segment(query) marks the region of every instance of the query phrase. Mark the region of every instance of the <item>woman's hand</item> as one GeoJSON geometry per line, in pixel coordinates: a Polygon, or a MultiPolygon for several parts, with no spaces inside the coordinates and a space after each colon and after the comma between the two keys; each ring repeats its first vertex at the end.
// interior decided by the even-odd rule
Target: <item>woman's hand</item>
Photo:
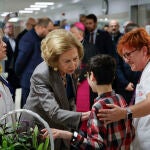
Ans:
{"type": "Polygon", "coordinates": [[[68,131],[56,129],[52,128],[54,129],[51,128],[51,129],[53,136],[54,139],[60,138],[68,140],[71,140],[72,136],[72,133],[68,131]]]}
{"type": "Polygon", "coordinates": [[[122,119],[125,119],[126,117],[126,115],[127,113],[125,108],[122,108],[116,105],[112,104],[107,104],[105,105],[111,109],[100,109],[98,112],[97,116],[99,119],[100,120],[104,121],[106,125],[107,124],[111,123],[117,121],[118,121],[122,119]]]}
{"type": "Polygon", "coordinates": [[[51,128],[52,133],[53,137],[54,140],[58,138],[61,138],[60,134],[62,130],[58,130],[58,129],[51,128]]]}
{"type": "MultiPolygon", "coordinates": [[[[55,128],[51,128],[51,130],[53,137],[54,140],[60,138],[64,139],[69,140],[72,138],[72,133],[68,131],[56,129],[55,128]]],[[[48,131],[46,128],[45,128],[40,131],[44,134],[42,134],[42,138],[45,138],[49,136],[48,131]]]]}
{"type": "Polygon", "coordinates": [[[41,130],[42,134],[42,138],[44,139],[49,136],[48,132],[49,131],[45,128],[41,130]]]}
{"type": "Polygon", "coordinates": [[[90,115],[91,111],[87,111],[89,112],[82,112],[81,122],[82,121],[88,120],[88,119],[90,115]]]}
{"type": "MultiPolygon", "coordinates": [[[[51,131],[54,139],[58,138],[62,138],[60,136],[61,130],[56,129],[52,128],[51,127],[51,131]]],[[[42,138],[45,138],[49,136],[48,130],[45,128],[41,130],[42,134],[42,138]]]]}
{"type": "Polygon", "coordinates": [[[134,91],[134,84],[130,82],[125,89],[125,90],[130,91],[134,91]]]}

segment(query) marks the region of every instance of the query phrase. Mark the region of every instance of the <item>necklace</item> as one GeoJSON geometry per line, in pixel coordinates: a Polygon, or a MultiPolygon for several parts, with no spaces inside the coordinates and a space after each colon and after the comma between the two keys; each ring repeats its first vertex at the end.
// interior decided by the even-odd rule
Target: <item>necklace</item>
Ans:
{"type": "Polygon", "coordinates": [[[66,88],[67,82],[66,75],[65,75],[61,77],[64,85],[66,88]]]}

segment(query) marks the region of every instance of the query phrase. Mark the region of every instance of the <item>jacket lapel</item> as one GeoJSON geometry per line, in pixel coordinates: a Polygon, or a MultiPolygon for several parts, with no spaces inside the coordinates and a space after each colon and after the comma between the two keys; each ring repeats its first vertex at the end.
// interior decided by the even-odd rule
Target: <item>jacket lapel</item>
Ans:
{"type": "Polygon", "coordinates": [[[61,78],[59,72],[55,71],[54,70],[50,68],[49,70],[50,76],[50,84],[52,88],[56,98],[56,100],[58,103],[61,109],[62,108],[68,110],[69,110],[69,104],[67,96],[65,87],[64,86],[61,78]]]}

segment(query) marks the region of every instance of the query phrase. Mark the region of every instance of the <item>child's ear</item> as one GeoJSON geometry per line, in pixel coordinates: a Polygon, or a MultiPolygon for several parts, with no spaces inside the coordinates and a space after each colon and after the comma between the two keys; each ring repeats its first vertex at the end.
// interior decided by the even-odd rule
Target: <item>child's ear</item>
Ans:
{"type": "Polygon", "coordinates": [[[91,81],[96,81],[95,77],[93,72],[91,72],[91,77],[90,75],[91,81]]]}

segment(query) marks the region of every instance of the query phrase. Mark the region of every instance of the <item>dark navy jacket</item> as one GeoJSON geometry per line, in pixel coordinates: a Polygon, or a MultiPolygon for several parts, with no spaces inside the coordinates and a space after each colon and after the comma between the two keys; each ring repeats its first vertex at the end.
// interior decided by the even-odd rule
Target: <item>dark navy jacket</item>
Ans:
{"type": "MultiPolygon", "coordinates": [[[[96,35],[95,43],[93,48],[90,49],[95,49],[97,54],[106,54],[114,56],[114,49],[113,44],[111,38],[111,37],[108,32],[101,30],[98,29],[96,35]]],[[[91,33],[87,32],[86,31],[84,41],[88,43],[89,42],[90,34],[91,33]]]]}
{"type": "Polygon", "coordinates": [[[21,79],[20,83],[21,85],[21,87],[28,88],[29,90],[30,86],[30,79],[33,72],[37,65],[41,63],[44,60],[41,57],[41,50],[40,48],[41,44],[41,40],[42,40],[36,33],[34,29],[33,29],[25,33],[25,34],[21,39],[19,43],[19,50],[18,55],[15,66],[15,70],[18,76],[19,75],[21,79]]]}
{"type": "Polygon", "coordinates": [[[139,79],[141,75],[141,72],[136,72],[131,70],[130,66],[126,63],[125,62],[118,54],[117,63],[117,67],[116,82],[116,89],[115,89],[117,93],[121,94],[125,99],[128,104],[129,104],[133,96],[134,91],[129,91],[125,90],[126,86],[130,83],[128,82],[132,82],[134,84],[134,88],[135,88],[139,79]]]}
{"type": "Polygon", "coordinates": [[[15,68],[15,63],[17,51],[15,48],[15,51],[13,51],[8,38],[5,36],[4,35],[3,40],[6,44],[7,46],[7,60],[5,62],[5,72],[9,73],[8,74],[8,75],[7,79],[10,84],[11,84],[14,89],[18,88],[19,86],[19,79],[16,74],[15,71],[14,66],[15,68]]]}

